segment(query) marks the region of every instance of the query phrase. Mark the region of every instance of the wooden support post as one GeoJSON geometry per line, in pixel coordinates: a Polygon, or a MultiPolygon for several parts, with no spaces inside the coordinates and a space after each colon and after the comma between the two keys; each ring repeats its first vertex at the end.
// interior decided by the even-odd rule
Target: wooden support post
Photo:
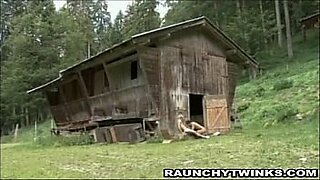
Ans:
{"type": "Polygon", "coordinates": [[[143,129],[145,133],[145,125],[146,123],[144,118],[143,121],[143,129]]]}
{"type": "Polygon", "coordinates": [[[62,88],[61,89],[61,85],[58,85],[59,94],[61,95],[62,101],[64,105],[65,109],[66,113],[65,111],[66,115],[67,121],[72,121],[72,119],[69,113],[69,109],[67,103],[67,101],[62,88]]]}
{"type": "Polygon", "coordinates": [[[108,74],[107,67],[105,63],[102,63],[104,70],[106,76],[109,84],[109,90],[111,91],[113,88],[112,82],[111,82],[109,77],[110,77],[108,74]]]}
{"type": "Polygon", "coordinates": [[[110,129],[110,133],[112,138],[112,142],[117,142],[116,134],[114,128],[115,127],[111,127],[110,129]]]}
{"type": "Polygon", "coordinates": [[[93,113],[92,112],[89,102],[88,97],[89,97],[87,89],[84,81],[82,76],[80,72],[78,72],[78,81],[81,87],[81,89],[85,97],[85,99],[87,107],[88,112],[90,116],[91,117],[93,113]]]}

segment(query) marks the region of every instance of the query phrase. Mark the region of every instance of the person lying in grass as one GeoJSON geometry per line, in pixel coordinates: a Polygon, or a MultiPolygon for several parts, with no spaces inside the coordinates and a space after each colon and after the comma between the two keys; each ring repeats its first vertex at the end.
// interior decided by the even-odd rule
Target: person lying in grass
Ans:
{"type": "Polygon", "coordinates": [[[193,122],[189,120],[184,120],[184,118],[182,114],[180,113],[178,116],[178,127],[179,131],[183,133],[183,135],[191,135],[202,138],[208,139],[211,136],[203,135],[206,133],[206,129],[201,125],[195,122],[193,122]],[[185,121],[185,124],[182,122],[185,121]]]}

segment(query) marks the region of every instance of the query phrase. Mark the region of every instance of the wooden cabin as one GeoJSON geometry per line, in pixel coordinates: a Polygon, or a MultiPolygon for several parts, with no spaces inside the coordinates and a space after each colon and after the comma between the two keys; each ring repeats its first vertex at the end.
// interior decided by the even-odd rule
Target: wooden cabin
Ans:
{"type": "Polygon", "coordinates": [[[319,29],[320,27],[320,12],[318,12],[320,11],[316,12],[312,14],[307,16],[300,19],[299,21],[301,25],[301,29],[304,42],[307,38],[307,29],[319,29]]]}
{"type": "Polygon", "coordinates": [[[303,28],[307,29],[314,28],[319,28],[320,26],[320,12],[319,11],[312,14],[302,18],[299,20],[303,27],[303,28]]]}
{"type": "Polygon", "coordinates": [[[135,35],[129,39],[106,50],[90,58],[61,71],[59,77],[27,92],[41,91],[46,95],[58,131],[89,131],[93,133],[97,141],[106,141],[110,142],[121,141],[143,140],[147,135],[155,133],[156,129],[169,139],[179,136],[176,120],[177,114],[181,113],[187,118],[198,122],[206,127],[209,134],[217,131],[226,132],[230,129],[230,109],[232,105],[236,86],[236,82],[242,68],[258,68],[258,63],[247,54],[232,40],[205,17],[201,17],[135,35]]]}

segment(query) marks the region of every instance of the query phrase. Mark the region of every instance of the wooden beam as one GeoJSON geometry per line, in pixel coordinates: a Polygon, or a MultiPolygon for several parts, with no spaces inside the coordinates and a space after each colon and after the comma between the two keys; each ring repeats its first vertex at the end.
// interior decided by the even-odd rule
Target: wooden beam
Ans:
{"type": "Polygon", "coordinates": [[[123,63],[128,62],[132,60],[137,60],[138,58],[138,54],[132,54],[134,55],[127,56],[118,60],[111,62],[107,63],[106,67],[109,68],[123,63]]]}
{"type": "Polygon", "coordinates": [[[58,85],[59,94],[61,95],[62,101],[64,103],[62,103],[65,108],[63,108],[67,111],[65,111],[67,119],[67,121],[72,121],[72,119],[69,113],[69,109],[67,103],[65,95],[61,86],[62,85],[58,85]]]}
{"type": "Polygon", "coordinates": [[[80,71],[76,74],[78,74],[79,81],[81,88],[82,92],[83,91],[85,98],[88,98],[89,96],[85,83],[82,76],[81,71],[80,71]]]}
{"type": "Polygon", "coordinates": [[[107,67],[105,63],[102,63],[104,70],[106,76],[109,84],[109,91],[112,91],[113,89],[113,85],[110,78],[109,79],[110,75],[107,69],[107,67]]]}
{"type": "Polygon", "coordinates": [[[92,58],[86,62],[82,64],[80,64],[76,67],[74,69],[62,72],[61,72],[64,76],[73,72],[84,70],[84,69],[92,67],[102,63],[103,62],[110,62],[117,58],[134,51],[135,50],[135,46],[131,45],[133,43],[129,43],[129,45],[122,45],[121,47],[117,47],[111,51],[112,50],[110,50],[92,58]]]}
{"type": "Polygon", "coordinates": [[[227,58],[229,56],[233,56],[237,54],[237,50],[235,49],[229,49],[231,50],[227,50],[225,51],[227,58]]]}
{"type": "Polygon", "coordinates": [[[152,42],[151,41],[151,39],[149,38],[137,38],[139,39],[135,39],[131,40],[133,41],[133,44],[139,44],[144,43],[144,44],[152,42]]]}
{"type": "Polygon", "coordinates": [[[82,93],[83,92],[87,108],[89,115],[92,116],[91,108],[89,102],[88,97],[89,97],[87,89],[85,83],[81,74],[81,71],[78,71],[78,81],[80,85],[81,89],[82,93]]]}
{"type": "Polygon", "coordinates": [[[62,84],[66,84],[72,81],[77,79],[77,74],[70,74],[72,75],[64,76],[61,80],[61,82],[62,84]]]}
{"type": "Polygon", "coordinates": [[[112,137],[112,142],[117,142],[118,141],[116,135],[114,128],[115,127],[111,127],[110,129],[111,139],[112,137]]]}

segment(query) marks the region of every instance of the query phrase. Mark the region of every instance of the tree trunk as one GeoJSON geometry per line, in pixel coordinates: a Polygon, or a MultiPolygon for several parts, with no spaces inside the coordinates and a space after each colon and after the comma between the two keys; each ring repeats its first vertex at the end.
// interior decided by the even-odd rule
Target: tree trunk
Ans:
{"type": "Polygon", "coordinates": [[[266,30],[265,25],[264,15],[263,8],[262,0],[259,0],[260,11],[261,15],[261,19],[262,25],[263,35],[264,43],[267,44],[266,30]]]}
{"type": "Polygon", "coordinates": [[[26,126],[29,126],[29,114],[28,107],[26,107],[25,110],[25,116],[26,126]]]}
{"type": "Polygon", "coordinates": [[[215,15],[215,19],[217,26],[221,29],[220,25],[219,24],[219,20],[217,19],[219,19],[218,15],[218,11],[217,2],[215,1],[213,1],[214,5],[215,15]]]}
{"type": "Polygon", "coordinates": [[[244,10],[246,6],[245,1],[246,0],[243,0],[242,3],[242,10],[244,10]]]}
{"type": "Polygon", "coordinates": [[[287,44],[288,56],[290,60],[293,56],[292,41],[292,40],[290,24],[290,18],[288,8],[288,1],[286,0],[284,0],[284,10],[285,16],[286,30],[286,34],[287,44]]]}
{"type": "Polygon", "coordinates": [[[236,3],[238,15],[242,16],[241,15],[241,9],[240,0],[237,0],[236,3]]]}
{"type": "Polygon", "coordinates": [[[281,17],[279,5],[279,0],[275,0],[275,4],[276,16],[277,25],[278,37],[278,44],[281,49],[283,47],[282,40],[282,32],[281,21],[281,17]]]}

